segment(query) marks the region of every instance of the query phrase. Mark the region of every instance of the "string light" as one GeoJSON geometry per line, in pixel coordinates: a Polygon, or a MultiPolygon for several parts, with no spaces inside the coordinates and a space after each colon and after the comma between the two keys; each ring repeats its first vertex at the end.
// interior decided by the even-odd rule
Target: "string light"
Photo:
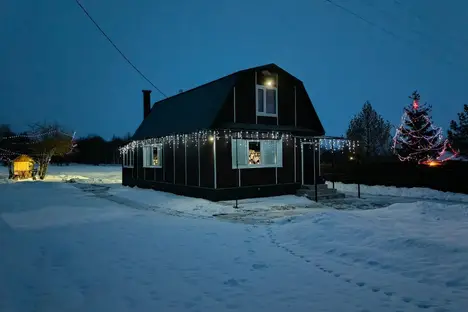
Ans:
{"type": "MultiPolygon", "coordinates": [[[[40,133],[24,134],[5,137],[1,137],[0,141],[7,140],[28,139],[28,141],[14,142],[10,144],[23,145],[29,145],[42,143],[40,139],[44,137],[44,136],[58,134],[66,136],[71,138],[70,150],[64,154],[69,155],[77,145],[75,139],[76,131],[71,135],[67,133],[61,131],[57,129],[50,130],[40,133]]],[[[9,150],[8,149],[0,148],[0,160],[11,160],[12,157],[17,157],[26,153],[20,153],[9,150]]],[[[31,157],[37,156],[36,157],[42,156],[44,155],[39,153],[37,154],[32,154],[28,154],[31,157]]]]}
{"type": "Polygon", "coordinates": [[[198,145],[199,141],[202,146],[215,140],[218,141],[223,139],[226,143],[232,138],[252,140],[268,139],[273,140],[277,140],[282,139],[287,145],[291,144],[294,138],[296,138],[296,148],[298,143],[309,143],[307,148],[319,147],[324,150],[335,150],[333,151],[348,149],[354,154],[359,142],[349,140],[342,138],[312,137],[295,137],[289,133],[275,132],[244,131],[228,130],[206,130],[204,131],[199,131],[189,134],[176,134],[163,137],[132,141],[119,149],[120,153],[123,154],[129,151],[146,146],[155,146],[161,144],[165,144],[171,149],[173,145],[186,144],[191,144],[198,145]]]}

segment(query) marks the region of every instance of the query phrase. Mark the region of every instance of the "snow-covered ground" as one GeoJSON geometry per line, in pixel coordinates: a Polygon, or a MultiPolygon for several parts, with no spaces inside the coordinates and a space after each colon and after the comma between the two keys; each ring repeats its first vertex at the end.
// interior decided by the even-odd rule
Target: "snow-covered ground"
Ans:
{"type": "Polygon", "coordinates": [[[293,196],[240,201],[241,209],[233,209],[233,202],[216,203],[148,190],[120,186],[120,166],[74,166],[52,167],[47,181],[26,181],[0,184],[0,311],[302,311],[454,311],[465,311],[468,303],[468,207],[462,196],[458,204],[443,202],[441,197],[435,202],[408,198],[413,194],[405,193],[408,197],[366,195],[361,199],[353,198],[317,203],[293,196]]]}
{"type": "MultiPolygon", "coordinates": [[[[419,187],[410,188],[387,186],[373,186],[361,185],[360,190],[361,194],[383,196],[390,196],[412,198],[419,199],[436,200],[468,203],[468,195],[449,192],[445,192],[419,187]]],[[[358,184],[347,184],[339,182],[334,182],[334,188],[341,192],[349,194],[356,194],[358,191],[358,184]]],[[[333,187],[333,183],[327,182],[329,188],[333,187]]]]}

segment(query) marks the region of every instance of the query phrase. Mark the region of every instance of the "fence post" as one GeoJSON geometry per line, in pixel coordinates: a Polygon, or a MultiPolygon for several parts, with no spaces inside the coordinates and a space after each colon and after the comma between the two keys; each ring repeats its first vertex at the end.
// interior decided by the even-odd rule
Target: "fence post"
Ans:
{"type": "Polygon", "coordinates": [[[361,159],[359,154],[356,155],[357,159],[357,164],[358,180],[358,198],[361,198],[360,181],[360,176],[361,172],[360,169],[361,159]]]}

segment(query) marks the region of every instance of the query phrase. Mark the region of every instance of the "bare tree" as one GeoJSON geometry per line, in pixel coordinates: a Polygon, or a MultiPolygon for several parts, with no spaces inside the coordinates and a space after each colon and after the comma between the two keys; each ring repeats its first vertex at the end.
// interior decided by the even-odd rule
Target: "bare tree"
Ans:
{"type": "Polygon", "coordinates": [[[38,175],[41,180],[45,178],[51,158],[56,155],[61,156],[70,152],[73,148],[73,136],[62,131],[58,124],[36,124],[31,126],[31,135],[35,137],[33,144],[31,146],[35,160],[39,163],[38,175]]]}

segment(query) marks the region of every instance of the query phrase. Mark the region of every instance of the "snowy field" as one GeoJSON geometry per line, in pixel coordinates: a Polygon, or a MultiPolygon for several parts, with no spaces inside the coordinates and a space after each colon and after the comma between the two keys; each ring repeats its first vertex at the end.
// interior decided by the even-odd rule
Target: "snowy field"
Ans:
{"type": "Polygon", "coordinates": [[[0,170],[0,311],[273,311],[436,311],[466,311],[468,303],[468,201],[466,196],[432,191],[375,187],[363,188],[363,199],[355,198],[351,185],[336,186],[347,192],[348,198],[318,203],[292,196],[240,201],[240,209],[233,209],[233,202],[216,203],[148,190],[120,186],[120,166],[84,166],[74,165],[69,167],[52,167],[46,181],[11,182],[5,179],[6,168],[0,170]]]}

